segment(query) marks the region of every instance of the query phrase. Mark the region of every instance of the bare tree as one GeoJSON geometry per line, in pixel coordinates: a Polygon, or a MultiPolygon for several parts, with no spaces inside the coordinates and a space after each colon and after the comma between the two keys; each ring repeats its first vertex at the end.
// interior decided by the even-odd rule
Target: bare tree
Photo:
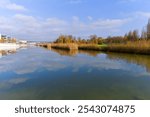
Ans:
{"type": "Polygon", "coordinates": [[[138,30],[133,30],[133,38],[134,40],[138,40],[139,39],[139,35],[138,30]]]}
{"type": "Polygon", "coordinates": [[[150,19],[148,20],[147,29],[147,39],[150,39],[150,19]]]}
{"type": "Polygon", "coordinates": [[[147,39],[147,32],[145,28],[143,28],[141,35],[141,39],[147,39]]]}

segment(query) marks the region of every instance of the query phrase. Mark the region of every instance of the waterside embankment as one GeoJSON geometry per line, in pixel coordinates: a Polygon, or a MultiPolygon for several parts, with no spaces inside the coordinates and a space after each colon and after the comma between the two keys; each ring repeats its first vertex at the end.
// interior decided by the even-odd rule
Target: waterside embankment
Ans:
{"type": "Polygon", "coordinates": [[[37,45],[43,47],[48,48],[53,48],[57,49],[70,50],[92,50],[96,51],[113,52],[124,53],[139,54],[143,54],[150,55],[150,41],[141,40],[139,41],[131,42],[131,41],[124,43],[110,44],[104,45],[106,46],[94,44],[80,44],[70,43],[66,44],[60,43],[49,43],[39,44],[37,45]]]}

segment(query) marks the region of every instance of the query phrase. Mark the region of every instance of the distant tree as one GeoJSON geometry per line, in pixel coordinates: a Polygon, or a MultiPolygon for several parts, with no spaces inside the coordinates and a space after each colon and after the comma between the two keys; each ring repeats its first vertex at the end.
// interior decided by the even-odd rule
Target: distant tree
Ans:
{"type": "Polygon", "coordinates": [[[85,44],[86,44],[87,41],[84,39],[82,39],[82,43],[85,44]]]}
{"type": "Polygon", "coordinates": [[[98,44],[102,44],[103,43],[102,40],[103,38],[102,37],[98,37],[97,40],[98,40],[98,44]]]}
{"type": "Polygon", "coordinates": [[[68,35],[67,37],[66,35],[66,42],[68,43],[72,43],[73,39],[73,36],[72,35],[68,35]]]}
{"type": "Polygon", "coordinates": [[[90,38],[90,42],[96,44],[98,44],[98,39],[97,35],[91,35],[90,38]]]}
{"type": "Polygon", "coordinates": [[[125,34],[124,38],[130,41],[134,41],[140,39],[140,37],[138,31],[139,30],[132,30],[134,31],[129,31],[129,33],[127,34],[125,34]]]}
{"type": "Polygon", "coordinates": [[[122,36],[116,36],[110,37],[111,36],[107,37],[106,41],[107,39],[106,43],[124,43],[125,41],[124,37],[122,36]]]}
{"type": "Polygon", "coordinates": [[[150,19],[148,20],[147,29],[147,39],[150,39],[150,19]]]}
{"type": "Polygon", "coordinates": [[[128,38],[128,34],[127,33],[124,35],[124,39],[127,39],[128,38]]]}
{"type": "Polygon", "coordinates": [[[133,30],[132,34],[134,35],[132,35],[134,40],[138,40],[140,38],[139,35],[138,30],[133,30]]]}
{"type": "Polygon", "coordinates": [[[127,36],[127,39],[131,41],[131,40],[135,40],[133,38],[133,32],[131,31],[130,30],[127,36]]]}
{"type": "Polygon", "coordinates": [[[64,40],[65,36],[64,35],[60,35],[56,41],[54,42],[57,43],[64,43],[64,40]]]}
{"type": "Polygon", "coordinates": [[[146,29],[143,28],[142,32],[141,33],[141,39],[147,39],[147,34],[146,29]]]}
{"type": "Polygon", "coordinates": [[[81,37],[78,37],[77,43],[78,41],[79,45],[82,41],[81,42],[81,37]]]}
{"type": "Polygon", "coordinates": [[[72,42],[73,43],[77,43],[76,37],[73,37],[72,42]]]}

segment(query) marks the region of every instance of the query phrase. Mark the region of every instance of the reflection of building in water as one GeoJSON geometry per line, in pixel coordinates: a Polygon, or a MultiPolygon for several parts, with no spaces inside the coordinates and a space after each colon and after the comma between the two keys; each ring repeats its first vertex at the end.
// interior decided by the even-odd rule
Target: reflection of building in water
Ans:
{"type": "Polygon", "coordinates": [[[0,50],[0,57],[8,55],[8,54],[12,54],[16,53],[16,49],[12,50],[0,50]]]}
{"type": "Polygon", "coordinates": [[[108,53],[107,56],[109,59],[113,59],[117,60],[118,59],[123,60],[129,63],[133,63],[139,65],[140,65],[146,68],[147,72],[150,72],[150,56],[148,55],[141,55],[131,54],[127,54],[123,53],[125,54],[117,53],[108,53]]]}

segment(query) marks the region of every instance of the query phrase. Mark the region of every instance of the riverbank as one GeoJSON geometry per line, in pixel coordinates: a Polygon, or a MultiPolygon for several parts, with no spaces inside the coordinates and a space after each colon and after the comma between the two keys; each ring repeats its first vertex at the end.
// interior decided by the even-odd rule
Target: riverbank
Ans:
{"type": "Polygon", "coordinates": [[[60,49],[69,50],[91,50],[98,51],[113,52],[124,53],[141,54],[145,54],[150,55],[150,41],[146,40],[141,40],[137,41],[129,41],[125,43],[115,43],[102,45],[92,44],[78,44],[72,43],[64,44],[56,43],[58,44],[51,43],[51,44],[49,43],[42,45],[43,47],[50,48],[60,49]]]}
{"type": "Polygon", "coordinates": [[[111,44],[106,47],[103,49],[104,51],[115,52],[125,53],[138,54],[145,54],[150,55],[150,41],[146,40],[141,40],[137,41],[133,41],[135,42],[129,41],[125,43],[117,44],[111,44]]]}
{"type": "Polygon", "coordinates": [[[0,50],[7,50],[16,49],[20,47],[20,45],[15,43],[0,43],[0,50]]]}
{"type": "Polygon", "coordinates": [[[50,47],[51,45],[51,48],[59,49],[70,50],[78,50],[78,45],[73,43],[69,43],[71,44],[50,44],[52,45],[48,44],[47,47],[50,47]]]}
{"type": "Polygon", "coordinates": [[[0,43],[0,50],[12,50],[24,47],[27,47],[29,45],[25,44],[21,44],[11,43],[0,43]]]}
{"type": "Polygon", "coordinates": [[[97,50],[98,51],[99,50],[100,52],[101,49],[99,45],[91,44],[80,44],[70,43],[66,44],[58,43],[46,43],[44,44],[38,44],[37,46],[48,48],[60,49],[67,50],[97,50]]]}

